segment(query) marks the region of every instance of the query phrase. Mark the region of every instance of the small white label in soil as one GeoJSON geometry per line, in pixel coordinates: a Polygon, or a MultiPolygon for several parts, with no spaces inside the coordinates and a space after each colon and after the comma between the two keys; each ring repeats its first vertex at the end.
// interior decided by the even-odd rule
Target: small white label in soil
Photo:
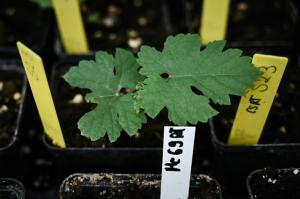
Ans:
{"type": "Polygon", "coordinates": [[[164,136],[163,157],[162,168],[161,191],[160,199],[186,199],[188,198],[190,182],[190,178],[192,161],[194,144],[195,132],[195,127],[177,126],[169,126],[164,128],[164,136]]]}

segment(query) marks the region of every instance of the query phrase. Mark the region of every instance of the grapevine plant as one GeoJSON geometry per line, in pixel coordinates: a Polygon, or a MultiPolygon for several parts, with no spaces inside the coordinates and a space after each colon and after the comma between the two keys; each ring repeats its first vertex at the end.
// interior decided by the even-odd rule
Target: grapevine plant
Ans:
{"type": "Polygon", "coordinates": [[[95,60],[86,60],[80,61],[78,66],[74,66],[64,75],[64,79],[72,86],[88,89],[92,91],[85,96],[85,100],[90,103],[95,103],[96,107],[91,111],[87,113],[79,120],[78,125],[82,135],[87,137],[94,141],[102,137],[106,134],[111,142],[115,142],[123,130],[130,136],[134,135],[146,121],[146,115],[154,119],[165,107],[168,111],[168,119],[177,125],[195,124],[199,122],[206,122],[218,113],[210,104],[210,102],[222,105],[230,105],[230,95],[244,96],[246,89],[253,86],[260,73],[251,63],[251,57],[242,56],[242,51],[238,49],[228,49],[223,51],[226,41],[218,41],[210,42],[204,50],[200,50],[199,34],[180,34],[168,37],[161,52],[150,46],[142,46],[136,57],[129,51],[122,49],[116,49],[115,57],[103,51],[96,52],[95,60]]]}

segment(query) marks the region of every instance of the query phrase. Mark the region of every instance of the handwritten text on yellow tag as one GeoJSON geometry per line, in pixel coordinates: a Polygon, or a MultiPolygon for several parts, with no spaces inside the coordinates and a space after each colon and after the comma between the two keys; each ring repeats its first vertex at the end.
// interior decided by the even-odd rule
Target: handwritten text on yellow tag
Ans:
{"type": "Polygon", "coordinates": [[[253,64],[260,69],[263,74],[260,78],[256,83],[256,86],[248,91],[245,97],[242,97],[237,112],[230,135],[229,139],[228,144],[257,144],[261,135],[264,126],[268,115],[270,110],[278,88],[285,69],[288,61],[288,59],[284,57],[272,56],[267,55],[255,54],[252,61],[253,64]]]}
{"type": "Polygon", "coordinates": [[[53,144],[57,145],[65,149],[65,144],[61,129],[56,112],[52,98],[48,83],[43,64],[42,59],[36,54],[27,47],[20,42],[17,42],[17,46],[21,57],[26,74],[34,97],[38,110],[44,129],[49,138],[53,141],[53,144]]]}

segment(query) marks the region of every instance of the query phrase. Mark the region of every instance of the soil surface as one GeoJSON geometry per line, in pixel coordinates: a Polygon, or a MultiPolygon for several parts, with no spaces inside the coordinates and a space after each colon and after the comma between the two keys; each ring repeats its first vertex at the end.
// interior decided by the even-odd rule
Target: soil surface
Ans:
{"type": "Polygon", "coordinates": [[[0,198],[3,199],[24,199],[25,195],[24,190],[24,186],[23,188],[20,184],[13,180],[7,179],[0,179],[0,198]]]}
{"type": "Polygon", "coordinates": [[[275,170],[276,169],[271,170],[267,169],[260,172],[254,173],[249,183],[252,193],[252,199],[299,199],[300,197],[300,169],[291,169],[275,170]]]}
{"type": "MultiPolygon", "coordinates": [[[[295,28],[293,12],[291,8],[290,1],[282,0],[264,0],[260,1],[244,0],[232,0],[230,6],[230,12],[229,16],[227,37],[226,37],[229,42],[234,41],[283,41],[290,40],[293,35],[293,31],[290,31],[295,28]]],[[[190,24],[192,32],[198,32],[200,25],[200,19],[202,7],[202,0],[195,1],[189,0],[186,5],[187,10],[191,12],[190,18],[192,22],[190,24]]]]}
{"type": "Polygon", "coordinates": [[[87,1],[81,5],[83,16],[83,20],[87,35],[89,47],[93,50],[112,50],[118,47],[131,49],[135,51],[143,44],[150,44],[153,46],[161,48],[166,36],[172,32],[169,19],[169,11],[165,0],[161,1],[143,0],[103,0],[101,1],[87,1]]]}
{"type": "Polygon", "coordinates": [[[13,134],[14,136],[19,109],[22,98],[22,84],[23,79],[18,74],[9,72],[5,72],[0,69],[0,147],[4,147],[8,145],[11,141],[13,134]]]}
{"type": "MultiPolygon", "coordinates": [[[[160,194],[160,175],[154,175],[148,174],[142,175],[138,175],[130,174],[132,175],[104,174],[75,174],[62,184],[60,192],[60,196],[64,199],[88,199],[99,198],[107,199],[111,198],[118,199],[155,199],[159,198],[160,194]]],[[[199,175],[191,177],[191,181],[189,197],[191,199],[215,199],[219,198],[221,190],[217,183],[212,179],[207,176],[199,175]]]]}
{"type": "MultiPolygon", "coordinates": [[[[87,41],[91,51],[103,50],[111,52],[114,52],[115,48],[124,48],[132,51],[133,52],[137,52],[142,45],[150,45],[158,49],[162,49],[164,42],[168,35],[174,35],[180,33],[186,33],[188,32],[186,24],[186,13],[184,9],[184,0],[163,0],[159,1],[145,0],[103,0],[99,1],[87,0],[81,4],[81,10],[84,26],[86,31],[87,41]]],[[[62,44],[56,44],[55,47],[58,54],[62,53],[62,44]]]]}
{"type": "Polygon", "coordinates": [[[16,193],[15,193],[10,190],[1,190],[0,188],[0,198],[7,199],[18,199],[19,198],[16,193]]]}

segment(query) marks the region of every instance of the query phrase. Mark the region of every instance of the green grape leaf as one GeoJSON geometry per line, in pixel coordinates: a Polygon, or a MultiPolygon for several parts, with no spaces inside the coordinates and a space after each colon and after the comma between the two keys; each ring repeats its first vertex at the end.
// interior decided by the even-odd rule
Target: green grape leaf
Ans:
{"type": "Polygon", "coordinates": [[[139,85],[139,89],[136,95],[135,109],[143,109],[146,114],[153,118],[165,107],[168,109],[168,114],[169,120],[178,125],[183,125],[187,123],[196,124],[198,121],[205,122],[211,117],[219,113],[209,105],[210,100],[215,103],[229,105],[230,103],[230,94],[241,96],[245,94],[245,90],[253,86],[260,73],[251,63],[251,58],[246,56],[241,56],[242,51],[237,49],[230,49],[223,51],[225,45],[225,41],[216,41],[209,43],[205,49],[200,51],[200,44],[199,35],[195,34],[181,34],[174,36],[169,36],[166,41],[162,52],[148,46],[142,46],[138,56],[138,62],[142,68],[138,71],[143,75],[147,77],[142,84],[139,85]]]}
{"type": "Polygon", "coordinates": [[[71,86],[89,89],[91,92],[85,96],[86,101],[97,104],[96,108],[84,115],[78,122],[78,126],[81,131],[81,134],[89,138],[94,141],[102,137],[107,133],[109,139],[112,143],[119,137],[122,130],[131,136],[137,132],[137,130],[141,128],[142,124],[146,122],[146,118],[143,112],[137,113],[134,108],[134,102],[133,93],[135,90],[137,84],[145,78],[138,73],[138,65],[134,56],[131,52],[121,49],[117,49],[114,57],[105,52],[101,51],[96,53],[95,60],[85,61],[80,61],[79,66],[72,67],[64,76],[64,78],[71,86]],[[122,91],[126,89],[126,93],[122,91]]]}

